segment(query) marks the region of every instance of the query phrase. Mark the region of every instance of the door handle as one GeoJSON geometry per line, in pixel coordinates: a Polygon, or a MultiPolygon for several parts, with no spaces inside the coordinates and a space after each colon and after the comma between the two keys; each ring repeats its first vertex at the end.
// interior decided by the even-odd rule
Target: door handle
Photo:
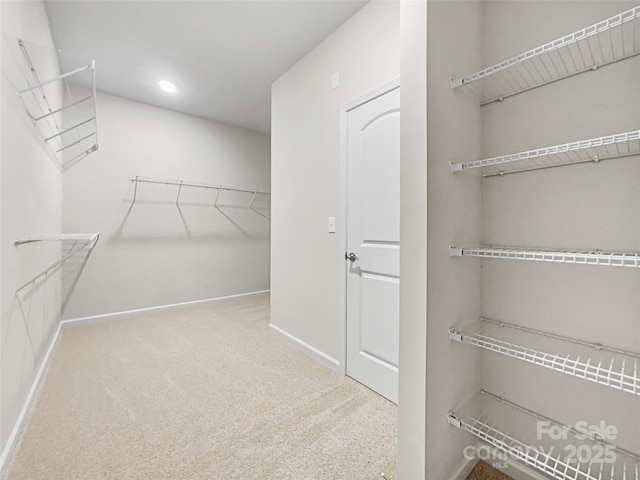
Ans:
{"type": "Polygon", "coordinates": [[[359,259],[358,258],[357,256],[354,252],[350,252],[345,254],[345,259],[347,259],[351,261],[352,262],[353,262],[359,259]]]}

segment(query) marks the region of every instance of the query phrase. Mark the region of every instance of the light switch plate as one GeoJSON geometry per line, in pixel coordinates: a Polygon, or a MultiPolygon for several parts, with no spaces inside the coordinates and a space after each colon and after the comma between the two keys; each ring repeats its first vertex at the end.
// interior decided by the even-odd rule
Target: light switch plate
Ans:
{"type": "Polygon", "coordinates": [[[328,233],[335,233],[336,231],[336,218],[334,217],[328,217],[328,233]]]}

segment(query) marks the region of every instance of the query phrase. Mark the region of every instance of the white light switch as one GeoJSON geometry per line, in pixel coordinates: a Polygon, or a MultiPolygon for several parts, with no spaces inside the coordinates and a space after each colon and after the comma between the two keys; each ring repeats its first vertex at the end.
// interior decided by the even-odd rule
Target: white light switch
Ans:
{"type": "Polygon", "coordinates": [[[339,72],[336,72],[332,75],[331,82],[332,89],[336,89],[340,85],[339,72]]]}
{"type": "Polygon", "coordinates": [[[335,233],[336,231],[336,221],[335,217],[328,217],[328,233],[335,233]]]}

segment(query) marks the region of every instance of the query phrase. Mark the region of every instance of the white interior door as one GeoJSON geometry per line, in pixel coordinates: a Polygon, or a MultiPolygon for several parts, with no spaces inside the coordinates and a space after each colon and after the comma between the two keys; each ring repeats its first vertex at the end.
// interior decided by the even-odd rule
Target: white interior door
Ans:
{"type": "Polygon", "coordinates": [[[399,216],[400,108],[399,87],[349,111],[347,115],[348,140],[347,250],[351,255],[347,255],[347,356],[346,371],[348,375],[389,399],[397,403],[399,324],[399,216]]]}

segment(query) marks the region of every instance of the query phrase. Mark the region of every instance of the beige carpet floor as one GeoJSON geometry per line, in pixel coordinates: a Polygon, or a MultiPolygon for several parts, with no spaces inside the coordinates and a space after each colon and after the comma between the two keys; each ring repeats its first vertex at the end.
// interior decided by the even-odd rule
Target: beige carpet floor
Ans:
{"type": "Polygon", "coordinates": [[[36,401],[7,472],[7,480],[120,480],[147,479],[151,480],[320,479],[355,480],[395,478],[397,407],[363,386],[324,367],[268,331],[269,297],[262,295],[199,307],[66,328],[63,332],[36,401]]]}
{"type": "Polygon", "coordinates": [[[467,476],[466,480],[513,480],[509,476],[501,472],[490,465],[483,461],[479,461],[474,468],[471,473],[467,476]]]}

